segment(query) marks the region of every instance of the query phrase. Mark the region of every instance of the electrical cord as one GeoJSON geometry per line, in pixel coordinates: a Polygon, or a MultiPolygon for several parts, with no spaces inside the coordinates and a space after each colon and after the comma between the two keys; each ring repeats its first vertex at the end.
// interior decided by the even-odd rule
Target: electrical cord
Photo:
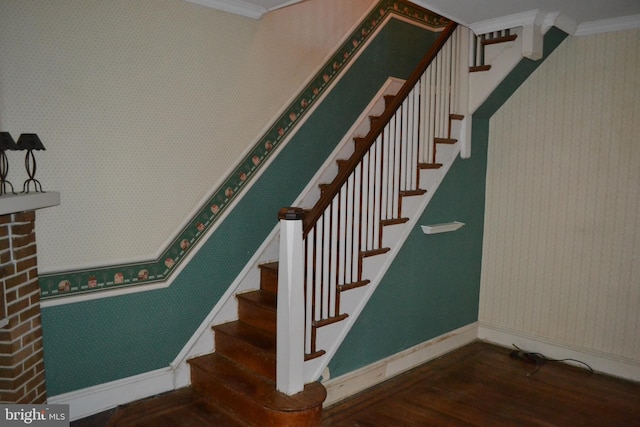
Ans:
{"type": "Polygon", "coordinates": [[[572,362],[580,364],[584,366],[593,374],[594,370],[586,363],[576,359],[569,358],[561,359],[557,359],[549,358],[540,353],[532,352],[527,352],[523,350],[514,344],[512,344],[515,349],[510,353],[510,357],[515,359],[522,360],[528,363],[536,365],[535,370],[527,374],[527,376],[531,376],[538,372],[543,365],[548,362],[572,362]]]}

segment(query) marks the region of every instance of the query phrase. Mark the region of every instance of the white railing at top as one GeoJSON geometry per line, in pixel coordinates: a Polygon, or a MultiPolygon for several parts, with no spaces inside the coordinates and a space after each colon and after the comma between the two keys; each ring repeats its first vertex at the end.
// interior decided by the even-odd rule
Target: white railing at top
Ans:
{"type": "Polygon", "coordinates": [[[402,196],[422,193],[419,180],[421,168],[436,167],[436,142],[450,139],[450,123],[452,114],[461,112],[459,80],[462,74],[460,64],[463,41],[455,24],[451,24],[443,31],[442,42],[432,48],[418,68],[387,107],[380,119],[372,124],[368,136],[356,140],[354,155],[341,163],[337,176],[324,189],[313,209],[306,211],[295,208],[284,208],[280,214],[281,224],[280,239],[281,243],[278,290],[277,389],[288,394],[295,394],[304,388],[304,358],[321,356],[324,351],[316,348],[315,332],[318,327],[343,319],[349,314],[341,312],[340,293],[354,287],[366,285],[368,281],[362,274],[362,258],[388,251],[382,245],[382,230],[385,224],[402,222],[402,196]]]}

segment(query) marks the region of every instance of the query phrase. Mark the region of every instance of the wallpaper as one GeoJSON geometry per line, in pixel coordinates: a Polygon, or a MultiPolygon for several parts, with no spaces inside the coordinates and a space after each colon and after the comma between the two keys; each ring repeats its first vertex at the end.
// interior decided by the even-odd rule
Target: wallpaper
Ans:
{"type": "Polygon", "coordinates": [[[480,321],[491,326],[537,337],[555,343],[607,355],[636,363],[640,361],[640,255],[640,147],[638,143],[640,104],[640,30],[634,30],[580,37],[572,37],[563,43],[491,119],[488,165],[480,311],[480,321]]]}

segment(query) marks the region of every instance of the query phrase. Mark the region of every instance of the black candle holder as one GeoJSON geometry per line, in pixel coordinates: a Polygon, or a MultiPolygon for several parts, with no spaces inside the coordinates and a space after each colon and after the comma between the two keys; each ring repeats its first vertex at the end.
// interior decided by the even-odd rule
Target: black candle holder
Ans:
{"type": "Polygon", "coordinates": [[[36,171],[36,161],[35,156],[33,153],[34,150],[45,150],[44,146],[37,134],[30,134],[26,133],[20,135],[16,145],[18,150],[27,150],[25,158],[25,167],[28,175],[28,179],[24,181],[22,193],[29,193],[30,184],[33,183],[34,191],[37,192],[43,192],[41,184],[35,177],[36,171]]]}
{"type": "Polygon", "coordinates": [[[8,189],[10,186],[12,194],[16,194],[13,185],[6,178],[8,174],[9,166],[8,160],[5,151],[10,150],[16,150],[17,148],[16,144],[13,138],[9,132],[0,132],[0,196],[8,194],[8,189]]]}

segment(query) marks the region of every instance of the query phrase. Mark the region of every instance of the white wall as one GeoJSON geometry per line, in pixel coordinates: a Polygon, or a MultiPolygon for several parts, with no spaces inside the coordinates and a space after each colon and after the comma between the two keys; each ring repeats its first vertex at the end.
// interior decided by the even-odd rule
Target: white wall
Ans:
{"type": "MultiPolygon", "coordinates": [[[[37,154],[37,175],[45,189],[61,192],[61,206],[38,212],[37,222],[40,273],[155,259],[205,198],[212,193],[287,104],[373,4],[374,0],[311,0],[267,14],[258,21],[177,0],[55,0],[0,0],[0,130],[11,132],[16,139],[23,132],[38,132],[47,150],[37,154]]],[[[25,177],[22,154],[10,153],[10,180],[21,189],[25,177]]]]}
{"type": "Polygon", "coordinates": [[[482,324],[590,353],[616,358],[632,365],[640,366],[640,203],[640,29],[596,35],[568,38],[491,119],[486,200],[486,216],[479,320],[482,324]]]}

